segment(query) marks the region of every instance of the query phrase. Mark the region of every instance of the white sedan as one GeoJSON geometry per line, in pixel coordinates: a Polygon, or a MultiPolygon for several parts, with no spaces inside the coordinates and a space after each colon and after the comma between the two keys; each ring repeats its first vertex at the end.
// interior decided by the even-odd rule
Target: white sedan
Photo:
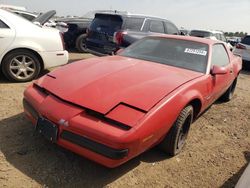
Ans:
{"type": "Polygon", "coordinates": [[[21,17],[7,11],[0,9],[0,64],[3,74],[10,80],[18,82],[22,82],[29,81],[37,77],[41,71],[41,70],[65,64],[68,62],[68,52],[64,48],[64,43],[63,38],[58,30],[51,28],[43,27],[36,25],[29,21],[21,17]]]}

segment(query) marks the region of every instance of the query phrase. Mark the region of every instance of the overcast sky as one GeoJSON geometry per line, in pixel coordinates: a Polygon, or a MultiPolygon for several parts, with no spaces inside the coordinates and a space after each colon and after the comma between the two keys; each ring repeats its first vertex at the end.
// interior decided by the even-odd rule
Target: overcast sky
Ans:
{"type": "Polygon", "coordinates": [[[48,10],[54,9],[57,11],[57,15],[83,15],[87,12],[93,10],[105,10],[109,9],[116,10],[124,10],[133,13],[146,14],[163,17],[175,23],[179,27],[184,27],[188,29],[213,29],[227,31],[241,31],[250,33],[250,0],[177,0],[89,0],[36,0],[0,0],[0,4],[7,4],[25,6],[28,10],[42,12],[48,10]]]}

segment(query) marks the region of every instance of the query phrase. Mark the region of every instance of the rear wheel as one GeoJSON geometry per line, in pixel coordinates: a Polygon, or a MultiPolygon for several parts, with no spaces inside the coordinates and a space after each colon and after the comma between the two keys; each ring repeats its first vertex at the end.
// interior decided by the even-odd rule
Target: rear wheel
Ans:
{"type": "Polygon", "coordinates": [[[27,50],[17,50],[5,55],[7,56],[3,59],[2,66],[2,71],[6,78],[12,81],[21,82],[31,81],[39,75],[41,68],[40,62],[36,55],[35,55],[31,52],[27,50]]]}
{"type": "Polygon", "coordinates": [[[220,99],[225,102],[227,102],[231,100],[233,98],[237,83],[237,77],[232,84],[228,89],[221,97],[220,99]]]}
{"type": "Polygon", "coordinates": [[[86,39],[87,35],[85,34],[83,34],[79,36],[76,41],[76,47],[79,52],[86,53],[87,52],[86,43],[86,39]]]}
{"type": "Polygon", "coordinates": [[[191,124],[193,120],[193,107],[190,105],[189,105],[182,110],[176,121],[164,139],[159,145],[160,149],[167,153],[171,156],[174,156],[181,152],[181,151],[184,146],[185,145],[189,130],[191,124]]]}

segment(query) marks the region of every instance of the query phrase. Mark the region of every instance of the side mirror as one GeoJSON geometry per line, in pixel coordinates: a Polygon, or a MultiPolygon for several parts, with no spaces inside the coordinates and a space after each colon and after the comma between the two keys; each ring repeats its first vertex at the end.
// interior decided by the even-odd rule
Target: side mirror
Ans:
{"type": "Polygon", "coordinates": [[[124,49],[120,48],[122,49],[117,50],[115,53],[115,55],[118,55],[124,51],[124,49]]]}
{"type": "Polygon", "coordinates": [[[227,73],[227,69],[224,67],[222,67],[214,65],[213,66],[211,70],[211,74],[214,75],[223,75],[227,73]]]}

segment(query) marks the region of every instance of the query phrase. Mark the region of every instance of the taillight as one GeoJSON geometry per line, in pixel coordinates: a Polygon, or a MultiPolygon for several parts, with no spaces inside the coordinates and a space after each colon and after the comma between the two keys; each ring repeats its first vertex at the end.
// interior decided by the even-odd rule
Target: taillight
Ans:
{"type": "Polygon", "coordinates": [[[60,32],[60,36],[63,48],[64,51],[65,49],[65,44],[63,34],[64,33],[60,32]]]}
{"type": "Polygon", "coordinates": [[[119,45],[121,45],[123,41],[123,37],[126,33],[127,35],[127,32],[123,32],[119,31],[114,33],[113,41],[119,45]]]}
{"type": "Polygon", "coordinates": [[[238,49],[246,49],[246,46],[245,46],[241,44],[237,44],[236,47],[238,49]]]}

